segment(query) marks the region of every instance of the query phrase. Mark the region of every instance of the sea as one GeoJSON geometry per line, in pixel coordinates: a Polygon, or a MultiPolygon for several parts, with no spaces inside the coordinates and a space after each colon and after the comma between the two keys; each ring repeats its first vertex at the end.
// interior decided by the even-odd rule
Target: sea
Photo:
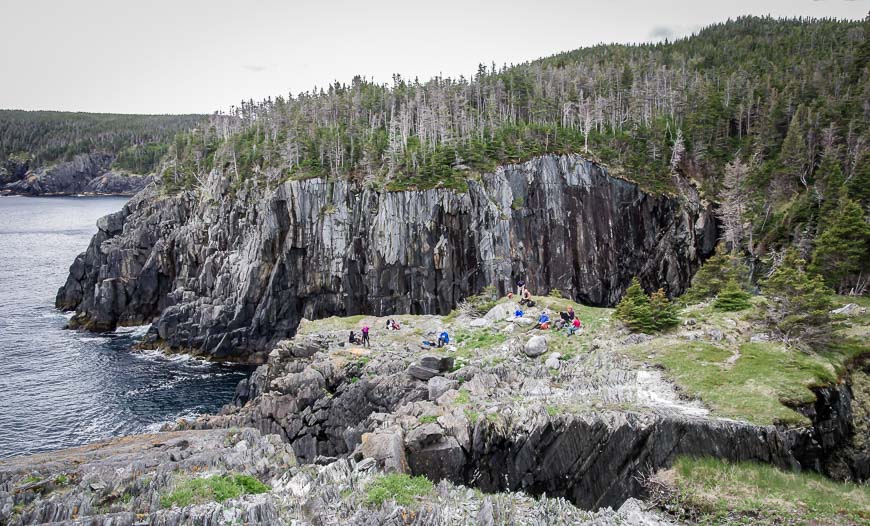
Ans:
{"type": "Polygon", "coordinates": [[[0,198],[0,458],[44,452],[76,446],[121,435],[156,431],[167,422],[213,412],[231,401],[237,383],[251,373],[251,368],[230,364],[214,364],[185,355],[168,356],[155,351],[143,352],[134,348],[148,326],[122,328],[108,335],[63,329],[71,314],[54,309],[54,301],[58,288],[64,283],[75,256],[85,250],[96,229],[97,218],[121,209],[127,198],[111,197],[22,197],[4,196],[0,198]]]}

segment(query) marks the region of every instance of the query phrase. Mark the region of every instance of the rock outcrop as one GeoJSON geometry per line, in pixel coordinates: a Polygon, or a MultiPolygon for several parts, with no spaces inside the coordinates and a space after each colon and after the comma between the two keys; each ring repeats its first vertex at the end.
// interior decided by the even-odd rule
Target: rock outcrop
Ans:
{"type": "Polygon", "coordinates": [[[273,524],[278,522],[277,505],[266,495],[253,495],[224,504],[212,502],[191,506],[170,508],[161,504],[161,498],[171,493],[177,484],[192,478],[210,475],[248,475],[267,483],[283,475],[295,462],[291,451],[276,436],[264,437],[253,429],[239,430],[186,431],[125,437],[62,451],[0,461],[0,523],[9,525],[44,524],[112,525],[159,524],[165,525],[238,523],[273,524]]]}
{"type": "Polygon", "coordinates": [[[372,458],[384,470],[410,473],[480,488],[486,492],[517,491],[565,498],[586,510],[621,506],[627,499],[645,496],[644,476],[670,465],[678,455],[708,456],[730,460],[769,463],[788,470],[829,471],[830,453],[846,444],[849,432],[828,436],[823,428],[783,428],[709,417],[694,404],[677,399],[663,380],[651,380],[652,371],[637,370],[608,351],[597,351],[562,362],[557,375],[538,358],[528,358],[520,345],[508,345],[489,359],[482,355],[476,363],[501,362],[491,366],[468,366],[424,382],[405,367],[421,360],[428,351],[398,350],[383,346],[374,351],[346,347],[336,336],[308,335],[281,343],[251,378],[240,384],[235,405],[227,407],[218,415],[201,417],[191,424],[194,428],[253,427],[289,442],[300,462],[314,463],[337,457],[372,458]]]}
{"type": "Polygon", "coordinates": [[[699,263],[711,252],[718,236],[712,212],[694,196],[679,198],[647,195],[635,184],[609,176],[603,167],[576,156],[545,156],[522,164],[507,166],[470,183],[467,194],[444,189],[395,192],[360,189],[344,181],[311,180],[286,182],[272,189],[254,183],[232,191],[228,179],[214,170],[200,190],[167,197],[151,186],[103,223],[87,251],[76,259],[56,301],[59,308],[77,310],[72,326],[107,331],[120,324],[155,322],[151,342],[173,349],[191,350],[223,358],[269,350],[277,340],[293,335],[300,319],[352,314],[445,313],[463,299],[493,285],[503,294],[521,277],[536,294],[555,290],[590,305],[614,305],[635,274],[649,288],[662,287],[671,294],[683,292],[699,263]]]}
{"type": "Polygon", "coordinates": [[[528,526],[617,526],[622,525],[665,526],[674,524],[661,513],[644,509],[638,501],[630,500],[617,510],[605,509],[595,512],[580,510],[561,498],[535,498],[522,494],[483,495],[444,481],[415,497],[414,502],[400,504],[388,498],[380,504],[368,500],[368,488],[383,479],[375,461],[342,459],[324,465],[294,467],[291,453],[273,436],[265,438],[252,429],[237,430],[187,431],[126,437],[53,453],[0,461],[0,523],[11,526],[37,525],[118,526],[158,525],[163,526],[244,524],[270,526],[281,524],[309,526],[386,525],[453,526],[509,524],[528,526]],[[205,492],[180,494],[179,484],[217,476],[225,479],[246,474],[266,484],[261,493],[247,494],[225,500],[226,496],[205,492]]]}
{"type": "Polygon", "coordinates": [[[79,154],[70,161],[39,168],[22,173],[19,167],[14,176],[6,177],[5,185],[0,189],[1,193],[35,196],[40,195],[73,195],[80,194],[133,195],[153,181],[153,177],[121,173],[109,169],[114,157],[107,154],[79,154]]]}

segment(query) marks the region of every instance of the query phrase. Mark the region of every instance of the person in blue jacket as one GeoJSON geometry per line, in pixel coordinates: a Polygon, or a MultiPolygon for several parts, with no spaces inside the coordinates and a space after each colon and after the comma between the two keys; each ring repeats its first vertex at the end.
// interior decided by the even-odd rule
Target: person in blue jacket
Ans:
{"type": "Polygon", "coordinates": [[[449,336],[447,332],[448,331],[443,331],[439,334],[438,343],[438,347],[441,347],[445,345],[449,344],[449,336]]]}

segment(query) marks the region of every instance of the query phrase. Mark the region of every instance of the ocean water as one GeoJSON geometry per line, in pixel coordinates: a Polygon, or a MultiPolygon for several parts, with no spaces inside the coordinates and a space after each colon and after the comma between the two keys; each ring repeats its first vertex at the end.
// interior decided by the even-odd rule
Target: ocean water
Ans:
{"type": "Polygon", "coordinates": [[[119,435],[157,430],[168,421],[214,411],[231,401],[237,383],[251,372],[251,368],[206,363],[187,356],[168,357],[156,352],[139,352],[132,348],[148,327],[118,329],[117,333],[100,335],[63,329],[69,315],[54,309],[54,299],[75,256],[86,249],[100,216],[120,210],[127,198],[101,197],[58,197],[46,198],[0,197],[0,458],[70,447],[119,435]]]}

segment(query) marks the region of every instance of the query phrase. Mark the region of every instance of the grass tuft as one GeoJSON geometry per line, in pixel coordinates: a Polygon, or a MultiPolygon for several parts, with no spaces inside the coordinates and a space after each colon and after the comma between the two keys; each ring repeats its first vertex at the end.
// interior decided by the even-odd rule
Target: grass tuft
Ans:
{"type": "Polygon", "coordinates": [[[250,475],[235,474],[233,475],[215,475],[210,477],[187,480],[177,485],[171,493],[161,496],[160,503],[163,508],[170,508],[174,506],[185,507],[192,504],[199,504],[209,502],[221,502],[239,497],[246,494],[256,494],[268,492],[271,488],[250,475]]]}
{"type": "Polygon", "coordinates": [[[390,499],[403,506],[407,506],[413,503],[416,497],[425,495],[432,491],[433,485],[431,481],[421,476],[412,477],[405,474],[387,474],[374,479],[365,489],[365,503],[369,506],[379,506],[390,499]]]}

